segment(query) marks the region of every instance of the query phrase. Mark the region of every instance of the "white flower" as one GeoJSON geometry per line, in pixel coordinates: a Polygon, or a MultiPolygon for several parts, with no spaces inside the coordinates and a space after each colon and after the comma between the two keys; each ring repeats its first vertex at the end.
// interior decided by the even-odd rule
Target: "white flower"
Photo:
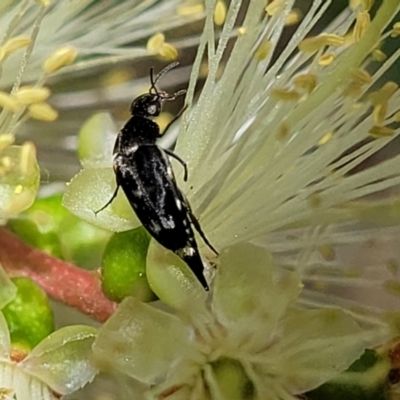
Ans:
{"type": "MultiPolygon", "coordinates": [[[[165,59],[173,55],[177,56],[182,43],[164,41],[159,48],[150,49],[143,44],[137,44],[162,30],[166,31],[191,23],[204,17],[204,7],[185,11],[184,3],[180,0],[158,1],[123,1],[115,0],[104,2],[90,0],[74,1],[28,0],[24,1],[2,1],[0,5],[0,86],[5,91],[0,91],[0,219],[6,219],[14,216],[23,211],[32,204],[39,186],[40,176],[34,143],[28,142],[21,147],[12,146],[23,125],[31,118],[42,121],[52,122],[57,119],[58,113],[47,101],[51,91],[44,86],[49,77],[58,74],[59,80],[65,79],[66,74],[78,71],[82,74],[89,74],[89,69],[120,61],[152,55],[157,55],[165,59]],[[24,82],[31,82],[32,86],[22,86],[24,82]]],[[[61,95],[61,101],[52,98],[53,104],[68,106],[68,100],[65,95],[61,95]]],[[[35,131],[30,126],[29,133],[33,140],[35,131]]],[[[86,98],[80,93],[78,98],[86,98]]],[[[43,133],[43,126],[38,129],[43,133]]]]}
{"type": "Polygon", "coordinates": [[[223,252],[216,275],[213,295],[210,305],[206,301],[206,295],[198,283],[180,279],[165,279],[166,271],[174,264],[175,273],[179,275],[185,268],[179,258],[164,250],[157,243],[150,246],[148,272],[151,282],[156,282],[160,299],[177,310],[174,315],[131,298],[125,299],[116,312],[101,329],[94,345],[94,351],[101,367],[111,366],[113,370],[134,378],[148,386],[147,398],[196,399],[295,399],[294,395],[306,392],[337,376],[362,354],[365,344],[362,331],[350,316],[338,309],[314,310],[299,310],[292,307],[302,287],[296,274],[277,269],[266,251],[251,245],[238,245],[223,252]]]}
{"type": "MultiPolygon", "coordinates": [[[[12,34],[36,40],[34,52],[30,51],[30,60],[25,73],[25,79],[30,80],[36,79],[44,58],[62,46],[69,45],[77,49],[80,57],[78,62],[63,70],[63,74],[79,71],[83,72],[91,67],[97,67],[101,65],[134,59],[149,55],[145,45],[136,44],[161,31],[167,31],[191,23],[204,17],[204,12],[201,8],[187,13],[180,12],[184,3],[180,0],[156,1],[144,1],[139,0],[125,1],[112,0],[105,2],[99,2],[95,0],[67,1],[35,1],[31,0],[24,2],[15,2],[11,5],[4,1],[0,6],[0,27],[8,27],[6,39],[12,34]],[[34,31],[39,28],[38,32],[34,31]]],[[[14,84],[15,72],[19,70],[20,66],[18,58],[12,58],[6,65],[2,75],[2,82],[5,86],[14,84]]],[[[177,47],[181,47],[182,43],[176,43],[177,47]]]]}
{"type": "Polygon", "coordinates": [[[0,313],[0,393],[7,399],[30,400],[54,400],[59,399],[61,395],[72,393],[94,379],[97,370],[90,364],[89,358],[91,351],[91,345],[96,334],[96,329],[78,325],[67,327],[59,330],[50,335],[41,342],[25,357],[16,351],[12,349],[7,323],[2,313],[0,313]]]}
{"type": "MultiPolygon", "coordinates": [[[[320,35],[308,37],[332,1],[314,0],[283,50],[278,47],[284,27],[296,15],[293,0],[274,0],[265,9],[265,1],[255,0],[250,3],[237,38],[233,38],[236,18],[243,2],[236,0],[231,2],[223,29],[217,38],[213,24],[215,1],[206,1],[207,20],[191,76],[186,102],[191,105],[204,54],[207,50],[207,76],[199,98],[184,116],[175,152],[188,163],[189,180],[183,183],[180,165],[175,168],[179,186],[185,193],[208,238],[218,250],[240,243],[255,241],[280,255],[279,262],[290,268],[296,268],[302,277],[311,278],[314,271],[318,271],[322,285],[315,284],[307,301],[311,305],[338,304],[353,309],[363,301],[346,302],[341,295],[327,297],[325,293],[315,296],[317,290],[331,282],[331,270],[343,279],[342,284],[364,287],[369,278],[362,263],[357,263],[357,276],[352,282],[349,267],[336,258],[333,245],[343,243],[339,237],[342,232],[350,231],[351,241],[358,248],[368,241],[373,232],[360,230],[359,223],[367,221],[376,209],[389,214],[393,203],[381,199],[365,201],[365,197],[394,187],[400,183],[400,155],[396,154],[379,163],[357,168],[394,140],[398,134],[400,92],[395,82],[385,82],[385,73],[399,57],[398,50],[386,59],[378,46],[391,35],[396,36],[396,27],[392,31],[389,24],[400,8],[399,3],[385,0],[371,20],[367,2],[352,2],[320,35]],[[321,260],[322,246],[333,248],[333,260],[321,260]],[[229,39],[234,46],[225,64],[223,58],[229,39]]],[[[96,127],[89,135],[102,139],[96,148],[101,160],[92,154],[84,163],[84,170],[73,179],[66,192],[65,203],[70,210],[92,223],[118,231],[134,228],[139,223],[121,193],[113,204],[96,217],[92,214],[109,200],[115,188],[115,180],[111,167],[110,129],[96,127]]],[[[205,257],[209,249],[199,240],[205,257]]],[[[393,237],[386,229],[383,235],[393,237]]]]}

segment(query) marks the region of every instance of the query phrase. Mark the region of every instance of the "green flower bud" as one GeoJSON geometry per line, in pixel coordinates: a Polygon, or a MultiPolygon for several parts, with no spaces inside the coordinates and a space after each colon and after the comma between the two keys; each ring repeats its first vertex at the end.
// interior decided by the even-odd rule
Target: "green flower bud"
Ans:
{"type": "Polygon", "coordinates": [[[220,392],[224,394],[225,398],[230,399],[253,399],[255,394],[255,390],[254,386],[248,377],[241,363],[237,360],[226,358],[220,358],[211,364],[220,392]]]}
{"type": "Polygon", "coordinates": [[[26,244],[39,249],[58,258],[63,259],[63,255],[61,243],[57,233],[53,231],[41,232],[40,226],[33,220],[26,218],[12,219],[8,223],[8,228],[22,239],[26,244]]]}
{"type": "Polygon", "coordinates": [[[140,227],[129,231],[114,234],[109,241],[103,254],[102,269],[102,288],[107,297],[114,301],[121,301],[128,296],[133,296],[144,301],[150,301],[156,299],[148,284],[146,276],[146,261],[148,248],[150,239],[148,234],[143,227],[140,227]]]}
{"type": "Polygon", "coordinates": [[[69,212],[62,204],[62,194],[56,194],[48,197],[36,199],[33,205],[17,219],[9,220],[8,227],[15,233],[26,243],[58,258],[66,260],[85,268],[97,267],[101,261],[101,256],[105,245],[111,234],[110,232],[96,227],[79,219],[69,212]]]}
{"type": "Polygon", "coordinates": [[[30,279],[25,277],[12,278],[12,280],[17,289],[16,297],[4,307],[2,311],[9,327],[12,344],[30,350],[32,349],[47,336],[54,331],[54,322],[53,313],[48,298],[42,289],[30,279]]]}

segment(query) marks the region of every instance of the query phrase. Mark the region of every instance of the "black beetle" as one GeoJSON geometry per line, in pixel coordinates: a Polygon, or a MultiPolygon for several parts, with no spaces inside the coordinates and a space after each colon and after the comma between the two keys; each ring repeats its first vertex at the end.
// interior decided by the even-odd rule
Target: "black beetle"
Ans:
{"type": "Polygon", "coordinates": [[[168,156],[172,157],[179,161],[184,168],[184,180],[187,181],[187,167],[185,162],[170,150],[160,148],[156,142],[183,112],[184,107],[160,135],[160,127],[151,118],[156,117],[160,114],[163,102],[175,100],[179,96],[185,94],[187,90],[181,90],[171,94],[156,89],[156,84],[164,74],[180,63],[174,62],[163,69],[154,79],[152,67],[150,71],[150,78],[151,86],[149,92],[134,99],[130,108],[132,116],[118,134],[114,148],[113,167],[115,173],[117,186],[115,191],[110,199],[96,214],[106,208],[115,198],[121,186],[130,204],[146,230],[162,245],[175,253],[186,262],[206,290],[209,289],[203,273],[204,266],[200,256],[192,227],[192,224],[213,252],[218,255],[218,253],[205,236],[198,221],[194,215],[186,198],[177,186],[172,167],[168,156]]]}

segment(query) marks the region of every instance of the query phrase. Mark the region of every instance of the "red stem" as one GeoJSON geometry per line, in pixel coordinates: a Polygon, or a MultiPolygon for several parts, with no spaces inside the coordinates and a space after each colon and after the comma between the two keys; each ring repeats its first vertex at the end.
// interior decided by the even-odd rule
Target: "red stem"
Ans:
{"type": "Polygon", "coordinates": [[[103,322],[109,318],[116,308],[116,304],[106,298],[101,289],[99,275],[95,272],[86,271],[29,246],[25,244],[17,237],[9,231],[0,227],[0,262],[4,268],[11,277],[24,276],[31,278],[52,298],[77,309],[92,316],[98,320],[103,322]]]}

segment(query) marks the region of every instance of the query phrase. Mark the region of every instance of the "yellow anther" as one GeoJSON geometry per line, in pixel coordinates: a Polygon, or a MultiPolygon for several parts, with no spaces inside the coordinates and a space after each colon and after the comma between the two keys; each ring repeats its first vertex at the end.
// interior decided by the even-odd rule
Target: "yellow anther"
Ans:
{"type": "Polygon", "coordinates": [[[73,63],[76,58],[78,54],[77,50],[71,46],[66,46],[58,49],[49,56],[46,59],[43,64],[43,69],[45,73],[50,74],[55,72],[64,67],[73,63]]]}
{"type": "Polygon", "coordinates": [[[290,128],[288,124],[285,122],[284,122],[279,125],[277,133],[277,139],[281,141],[282,141],[286,140],[289,136],[290,132],[290,128]]]}
{"type": "Polygon", "coordinates": [[[0,152],[7,148],[14,143],[15,139],[15,137],[13,134],[9,133],[2,133],[4,134],[0,134],[0,152]]]}
{"type": "Polygon", "coordinates": [[[261,61],[265,59],[269,54],[272,47],[272,43],[268,40],[263,40],[265,41],[261,42],[257,49],[255,50],[254,57],[257,61],[261,61]]]}
{"type": "Polygon", "coordinates": [[[20,35],[22,36],[17,36],[10,39],[4,44],[3,48],[6,55],[10,54],[24,47],[28,46],[31,42],[31,38],[24,36],[20,35]]]}
{"type": "Polygon", "coordinates": [[[6,55],[4,48],[5,47],[0,47],[0,62],[4,60],[3,59],[7,56],[6,55]]]}
{"type": "Polygon", "coordinates": [[[23,176],[27,176],[33,172],[36,164],[36,150],[35,145],[31,142],[25,142],[21,147],[20,164],[19,162],[20,171],[23,176]]]}
{"type": "Polygon", "coordinates": [[[326,134],[317,142],[318,146],[321,146],[325,144],[333,137],[333,133],[331,132],[329,132],[326,134]]]}
{"type": "Polygon", "coordinates": [[[395,121],[396,122],[400,122],[400,111],[397,111],[394,115],[393,117],[395,121]]]}
{"type": "Polygon", "coordinates": [[[294,10],[290,12],[285,21],[285,25],[287,26],[291,26],[297,24],[301,19],[302,15],[299,10],[294,10]]]}
{"type": "Polygon", "coordinates": [[[326,53],[319,58],[318,63],[321,66],[327,66],[331,64],[334,60],[335,58],[335,54],[330,52],[328,53],[326,53]]]}
{"type": "Polygon", "coordinates": [[[120,68],[116,69],[113,69],[103,75],[100,79],[100,86],[103,87],[107,87],[124,84],[125,83],[129,81],[133,78],[133,76],[132,72],[125,68],[120,68]]]}
{"type": "Polygon", "coordinates": [[[365,11],[369,11],[372,7],[374,3],[375,0],[361,0],[361,3],[362,7],[365,11]]]}
{"type": "Polygon", "coordinates": [[[13,144],[15,140],[15,138],[14,134],[10,133],[1,133],[0,136],[0,149],[2,150],[7,147],[13,144]]]}
{"type": "Polygon", "coordinates": [[[148,39],[146,47],[148,52],[151,53],[159,53],[160,49],[165,42],[165,35],[162,33],[157,33],[148,39]]]}
{"type": "Polygon", "coordinates": [[[369,98],[371,102],[374,106],[380,104],[387,102],[393,95],[397,90],[398,86],[395,82],[389,81],[384,84],[384,86],[377,91],[370,94],[369,98]]]}
{"type": "Polygon", "coordinates": [[[162,58],[168,61],[173,61],[177,59],[178,55],[178,51],[176,47],[169,43],[165,42],[160,48],[159,53],[162,58]]]}
{"type": "Polygon", "coordinates": [[[373,49],[372,56],[373,60],[379,62],[384,62],[387,58],[386,54],[382,51],[379,49],[375,49],[374,51],[373,49]]]}
{"type": "Polygon", "coordinates": [[[326,46],[342,46],[345,42],[344,37],[338,35],[332,34],[325,34],[325,33],[318,36],[305,39],[298,46],[301,51],[306,52],[314,52],[326,46]]]}
{"type": "Polygon", "coordinates": [[[21,194],[23,190],[23,186],[21,185],[17,185],[14,189],[14,194],[21,194]]]}
{"type": "Polygon", "coordinates": [[[396,37],[400,36],[400,22],[396,22],[393,26],[391,34],[391,37],[396,37]]]}
{"type": "Polygon", "coordinates": [[[199,4],[187,5],[182,5],[177,8],[177,14],[180,16],[190,16],[198,14],[202,14],[204,11],[204,4],[202,3],[197,3],[199,4]]]}
{"type": "Polygon", "coordinates": [[[301,96],[297,91],[293,90],[273,89],[272,88],[271,95],[271,96],[277,100],[288,101],[295,101],[299,100],[301,96]]]}
{"type": "Polygon", "coordinates": [[[380,90],[381,94],[388,99],[390,99],[395,93],[398,90],[399,86],[397,83],[390,81],[388,82],[386,82],[382,88],[380,90]]]}
{"type": "Polygon", "coordinates": [[[356,98],[360,96],[363,90],[362,87],[362,85],[357,82],[352,81],[344,88],[343,92],[343,95],[347,97],[356,98]]]}
{"type": "Polygon", "coordinates": [[[374,126],[367,132],[376,138],[380,138],[389,137],[393,136],[395,134],[395,130],[391,128],[384,126],[374,126]]]}
{"type": "Polygon", "coordinates": [[[355,102],[357,103],[353,103],[351,106],[351,111],[355,111],[360,109],[363,105],[363,103],[361,102],[355,102]]]}
{"type": "Polygon", "coordinates": [[[308,93],[310,93],[315,89],[317,82],[317,77],[315,74],[309,73],[308,73],[296,76],[293,80],[294,85],[299,88],[305,89],[308,93]]]}
{"type": "Polygon", "coordinates": [[[239,27],[238,30],[238,36],[244,36],[246,34],[247,28],[242,26],[243,27],[239,27]]]}
{"type": "Polygon", "coordinates": [[[353,69],[351,72],[351,78],[355,84],[362,85],[369,84],[372,82],[372,78],[370,74],[364,70],[360,69],[353,69]]]}
{"type": "Polygon", "coordinates": [[[355,26],[353,30],[353,40],[355,43],[359,41],[369,26],[371,21],[370,19],[370,15],[367,10],[359,13],[358,14],[356,18],[356,22],[355,26]]]}
{"type": "Polygon", "coordinates": [[[354,11],[355,10],[359,7],[361,7],[361,9],[365,11],[369,11],[374,3],[374,0],[350,0],[349,3],[350,9],[351,7],[354,11]]]}
{"type": "Polygon", "coordinates": [[[3,108],[9,111],[15,112],[16,111],[20,108],[20,105],[16,98],[5,92],[0,92],[0,108],[3,108]]]}
{"type": "Polygon", "coordinates": [[[344,90],[343,92],[343,96],[355,98],[362,94],[363,86],[372,82],[372,77],[365,71],[361,69],[353,69],[351,72],[351,80],[344,90]]]}
{"type": "Polygon", "coordinates": [[[0,158],[0,177],[6,176],[13,168],[14,162],[13,158],[10,156],[5,156],[0,158]]]}
{"type": "Polygon", "coordinates": [[[220,26],[221,26],[224,24],[226,17],[226,15],[227,11],[225,2],[221,0],[218,0],[215,7],[214,14],[214,21],[215,25],[220,26]]]}
{"type": "Polygon", "coordinates": [[[372,113],[373,119],[375,125],[382,125],[385,119],[387,112],[387,102],[383,102],[385,103],[375,105],[372,113]]]}
{"type": "Polygon", "coordinates": [[[48,7],[46,6],[50,5],[50,0],[35,0],[36,2],[42,5],[48,7]]]}
{"type": "Polygon", "coordinates": [[[43,102],[44,103],[36,103],[29,106],[29,114],[32,118],[43,121],[50,122],[56,120],[58,116],[58,112],[54,109],[48,104],[43,102]]]}
{"type": "Polygon", "coordinates": [[[46,100],[50,95],[50,90],[45,87],[38,87],[26,86],[21,88],[13,95],[18,101],[21,105],[28,105],[34,103],[42,102],[46,100]]]}
{"type": "Polygon", "coordinates": [[[274,0],[269,4],[267,5],[265,9],[266,13],[270,16],[273,16],[279,8],[281,6],[282,0],[274,0]]]}
{"type": "Polygon", "coordinates": [[[349,0],[349,6],[352,10],[356,10],[361,4],[361,0],[349,0]]]}
{"type": "Polygon", "coordinates": [[[165,41],[165,35],[162,33],[158,33],[149,38],[147,45],[147,51],[152,54],[157,54],[166,60],[171,61],[175,60],[178,55],[178,50],[171,44],[165,41]]]}
{"type": "Polygon", "coordinates": [[[330,261],[334,260],[335,256],[335,252],[333,247],[331,245],[327,244],[322,244],[324,245],[319,246],[318,250],[321,255],[326,261],[330,261]]]}
{"type": "Polygon", "coordinates": [[[344,45],[346,46],[350,45],[354,43],[353,30],[349,30],[343,37],[344,41],[344,45]]]}
{"type": "Polygon", "coordinates": [[[0,162],[2,167],[4,167],[6,171],[8,171],[12,169],[13,164],[13,160],[11,156],[5,156],[1,158],[0,162]]]}

